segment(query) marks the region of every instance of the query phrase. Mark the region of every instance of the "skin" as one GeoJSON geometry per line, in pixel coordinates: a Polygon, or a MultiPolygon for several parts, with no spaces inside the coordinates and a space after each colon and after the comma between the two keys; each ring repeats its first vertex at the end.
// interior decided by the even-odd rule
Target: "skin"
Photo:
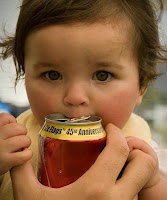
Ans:
{"type": "Polygon", "coordinates": [[[53,113],[62,113],[67,117],[72,118],[90,115],[98,115],[103,119],[103,127],[110,122],[120,128],[124,126],[132,112],[135,106],[141,102],[142,96],[139,88],[138,75],[137,60],[134,54],[132,43],[127,31],[122,35],[123,28],[126,30],[122,21],[119,27],[112,24],[97,23],[90,25],[79,24],[71,26],[51,26],[30,34],[26,41],[25,54],[25,80],[27,93],[32,110],[38,122],[42,125],[44,121],[44,117],[48,114],[53,113]],[[105,75],[109,77],[104,81],[97,80],[97,71],[105,71],[105,75]],[[51,80],[49,76],[49,71],[55,71],[61,75],[58,80],[51,80]]]}
{"type": "MultiPolygon", "coordinates": [[[[30,163],[24,161],[23,165],[13,168],[11,172],[15,197],[16,200],[25,199],[40,199],[44,200],[51,199],[80,199],[81,195],[83,200],[90,199],[96,199],[107,200],[114,199],[121,200],[123,196],[124,199],[131,200],[140,192],[142,188],[146,191],[144,194],[149,194],[148,188],[159,184],[160,180],[157,158],[152,148],[148,145],[141,141],[139,143],[134,140],[126,141],[122,134],[121,130],[129,118],[135,106],[141,103],[142,99],[142,93],[139,87],[138,64],[134,49],[132,38],[132,25],[126,18],[118,23],[95,23],[90,25],[78,24],[72,26],[68,25],[50,26],[34,32],[29,35],[26,41],[25,48],[25,80],[26,88],[32,111],[39,124],[42,125],[47,114],[60,112],[70,118],[79,117],[86,115],[97,115],[101,117],[103,126],[106,127],[107,137],[107,144],[103,152],[101,153],[96,162],[87,173],[73,184],[62,189],[54,189],[43,186],[38,182],[34,174],[30,163]],[[121,178],[117,180],[119,174],[127,160],[127,165],[121,178]],[[25,179],[26,185],[22,184],[25,179]],[[90,183],[89,188],[87,183],[90,183]],[[85,189],[83,192],[83,185],[85,189]]],[[[20,145],[17,149],[19,151],[20,145]]],[[[11,165],[7,170],[12,167],[11,165]]]]}
{"type": "Polygon", "coordinates": [[[26,129],[23,125],[19,124],[16,123],[16,119],[12,116],[6,113],[1,113],[0,116],[0,175],[3,175],[13,167],[24,163],[32,157],[32,152],[26,147],[30,147],[31,142],[30,138],[25,134],[27,134],[27,130],[26,129]],[[24,151],[20,151],[20,149],[25,149],[24,151]]]}

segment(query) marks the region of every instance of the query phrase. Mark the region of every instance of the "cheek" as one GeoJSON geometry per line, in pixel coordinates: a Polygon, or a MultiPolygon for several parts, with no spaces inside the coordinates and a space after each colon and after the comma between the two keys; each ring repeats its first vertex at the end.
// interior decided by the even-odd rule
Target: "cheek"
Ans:
{"type": "Polygon", "coordinates": [[[33,87],[31,84],[30,86],[26,86],[27,94],[30,104],[32,111],[35,117],[41,126],[44,122],[44,120],[46,115],[57,111],[55,110],[57,109],[55,105],[59,105],[56,101],[57,98],[52,96],[53,95],[49,92],[46,92],[46,90],[44,90],[39,87],[33,87]]]}
{"type": "Polygon", "coordinates": [[[129,92],[128,90],[126,91],[122,91],[110,96],[106,96],[99,102],[99,106],[98,114],[102,117],[103,121],[102,119],[103,126],[107,125],[108,123],[112,123],[116,126],[122,129],[128,120],[136,104],[137,93],[132,91],[133,92],[129,92]],[[101,107],[100,105],[101,103],[101,107]]]}

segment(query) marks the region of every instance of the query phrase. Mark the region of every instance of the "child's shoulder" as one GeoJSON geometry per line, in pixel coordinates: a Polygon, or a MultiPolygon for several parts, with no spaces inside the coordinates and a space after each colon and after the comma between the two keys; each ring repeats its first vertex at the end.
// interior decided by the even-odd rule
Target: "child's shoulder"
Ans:
{"type": "Polygon", "coordinates": [[[40,126],[37,122],[31,110],[32,109],[28,109],[28,110],[24,112],[17,117],[17,121],[19,124],[23,124],[27,129],[35,127],[33,128],[35,128],[40,130],[40,126]]]}
{"type": "Polygon", "coordinates": [[[31,109],[29,109],[20,114],[17,118],[17,122],[22,124],[26,124],[27,122],[27,121],[31,120],[32,117],[33,119],[33,115],[31,109]]]}
{"type": "Polygon", "coordinates": [[[123,130],[122,130],[125,136],[132,136],[137,137],[144,140],[150,144],[151,144],[151,133],[150,128],[147,122],[141,117],[133,113],[132,113],[128,121],[124,127],[123,130]]]}

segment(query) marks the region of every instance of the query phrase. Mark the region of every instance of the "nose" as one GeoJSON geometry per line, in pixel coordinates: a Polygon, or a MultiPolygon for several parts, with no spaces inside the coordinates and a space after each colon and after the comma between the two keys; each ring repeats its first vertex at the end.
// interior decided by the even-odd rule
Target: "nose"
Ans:
{"type": "Polygon", "coordinates": [[[64,100],[64,104],[69,106],[73,106],[88,105],[89,103],[88,91],[86,86],[80,84],[74,83],[70,85],[69,84],[66,90],[65,91],[64,100]]]}

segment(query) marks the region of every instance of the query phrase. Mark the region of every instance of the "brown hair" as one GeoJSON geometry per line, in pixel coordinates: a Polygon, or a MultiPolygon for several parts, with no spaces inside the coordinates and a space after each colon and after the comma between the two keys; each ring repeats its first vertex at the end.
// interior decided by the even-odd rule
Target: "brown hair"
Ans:
{"type": "MultiPolygon", "coordinates": [[[[24,74],[24,49],[26,37],[33,31],[49,25],[58,24],[71,24],[80,22],[85,23],[93,23],[97,21],[112,19],[120,19],[124,14],[130,19],[134,26],[135,34],[135,43],[137,48],[137,52],[139,64],[139,72],[140,88],[147,87],[148,83],[157,77],[156,64],[159,61],[167,61],[166,55],[167,51],[161,47],[159,39],[158,28],[158,17],[155,5],[149,0],[136,0],[138,1],[130,0],[23,0],[14,37],[9,37],[0,43],[0,47],[2,47],[1,57],[5,59],[12,55],[16,69],[16,83],[24,74]]],[[[159,0],[160,10],[163,8],[162,1],[159,0]]]]}

